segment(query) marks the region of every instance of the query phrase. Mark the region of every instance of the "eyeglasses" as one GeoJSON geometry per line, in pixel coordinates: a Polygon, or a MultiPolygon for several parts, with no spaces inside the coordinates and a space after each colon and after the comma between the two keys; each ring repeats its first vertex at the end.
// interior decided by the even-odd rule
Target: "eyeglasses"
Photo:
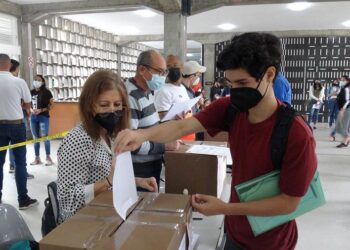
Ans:
{"type": "Polygon", "coordinates": [[[153,66],[148,65],[144,64],[143,66],[147,68],[148,68],[152,69],[158,73],[158,75],[163,76],[167,76],[169,72],[168,69],[163,70],[163,69],[153,67],[153,66]]]}

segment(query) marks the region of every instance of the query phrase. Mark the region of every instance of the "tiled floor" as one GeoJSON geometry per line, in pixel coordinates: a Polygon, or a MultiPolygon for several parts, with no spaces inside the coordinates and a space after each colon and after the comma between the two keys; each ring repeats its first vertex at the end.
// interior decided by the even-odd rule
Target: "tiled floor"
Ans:
{"type": "MultiPolygon", "coordinates": [[[[311,213],[304,215],[297,220],[299,229],[299,239],[297,247],[298,250],[305,250],[316,249],[320,250],[337,249],[349,249],[350,241],[350,148],[336,149],[337,142],[329,142],[327,135],[329,130],[321,126],[314,132],[317,139],[317,151],[319,163],[319,170],[323,186],[327,201],[327,204],[311,213]]],[[[28,180],[28,188],[30,196],[39,200],[41,204],[37,207],[20,212],[27,223],[36,240],[41,240],[41,234],[40,230],[41,222],[41,217],[44,207],[43,202],[47,195],[46,186],[49,182],[56,179],[57,166],[28,166],[28,171],[36,176],[33,180],[28,180]]],[[[8,160],[4,167],[4,179],[3,202],[11,204],[17,207],[17,195],[15,182],[12,174],[8,174],[8,160]]],[[[34,159],[34,154],[33,145],[27,146],[27,161],[30,162],[34,159]]],[[[52,141],[52,152],[56,152],[60,141],[52,141]]],[[[51,156],[56,163],[56,153],[51,156]]],[[[42,145],[41,150],[43,156],[44,154],[44,149],[42,145]]],[[[206,239],[206,234],[200,236],[206,239]]]]}

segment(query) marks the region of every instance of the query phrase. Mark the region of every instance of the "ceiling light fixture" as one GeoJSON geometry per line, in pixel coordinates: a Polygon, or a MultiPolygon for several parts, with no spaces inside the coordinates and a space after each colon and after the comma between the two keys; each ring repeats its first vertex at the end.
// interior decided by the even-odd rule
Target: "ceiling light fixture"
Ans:
{"type": "Polygon", "coordinates": [[[217,26],[217,27],[223,30],[231,30],[237,27],[236,26],[236,25],[229,23],[224,23],[217,26]]]}
{"type": "Polygon", "coordinates": [[[134,13],[140,16],[145,17],[152,17],[156,15],[157,15],[157,13],[148,9],[142,9],[134,11],[134,13]]]}
{"type": "Polygon", "coordinates": [[[350,20],[346,21],[341,24],[346,27],[350,27],[350,20]]]}
{"type": "Polygon", "coordinates": [[[186,56],[188,57],[192,57],[195,56],[191,53],[187,53],[186,56]]]}
{"type": "Polygon", "coordinates": [[[287,8],[293,11],[302,11],[310,7],[312,4],[308,2],[296,2],[288,4],[287,3],[287,8]]]}

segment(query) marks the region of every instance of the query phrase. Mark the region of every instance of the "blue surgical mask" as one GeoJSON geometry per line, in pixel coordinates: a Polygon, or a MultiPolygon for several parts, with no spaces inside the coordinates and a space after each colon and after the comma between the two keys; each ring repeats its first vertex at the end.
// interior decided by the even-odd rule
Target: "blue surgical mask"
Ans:
{"type": "Polygon", "coordinates": [[[160,89],[165,83],[166,78],[165,76],[161,76],[156,74],[152,74],[152,79],[150,80],[145,79],[148,86],[150,90],[154,91],[160,89]]]}

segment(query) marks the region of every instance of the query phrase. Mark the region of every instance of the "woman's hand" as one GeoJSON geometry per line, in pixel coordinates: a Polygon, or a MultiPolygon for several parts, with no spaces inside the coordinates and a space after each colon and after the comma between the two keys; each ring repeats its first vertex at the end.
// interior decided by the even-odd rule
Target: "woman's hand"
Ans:
{"type": "Polygon", "coordinates": [[[158,186],[155,178],[153,177],[145,178],[135,177],[135,181],[137,186],[148,190],[152,192],[157,192],[158,190],[158,186]]]}

